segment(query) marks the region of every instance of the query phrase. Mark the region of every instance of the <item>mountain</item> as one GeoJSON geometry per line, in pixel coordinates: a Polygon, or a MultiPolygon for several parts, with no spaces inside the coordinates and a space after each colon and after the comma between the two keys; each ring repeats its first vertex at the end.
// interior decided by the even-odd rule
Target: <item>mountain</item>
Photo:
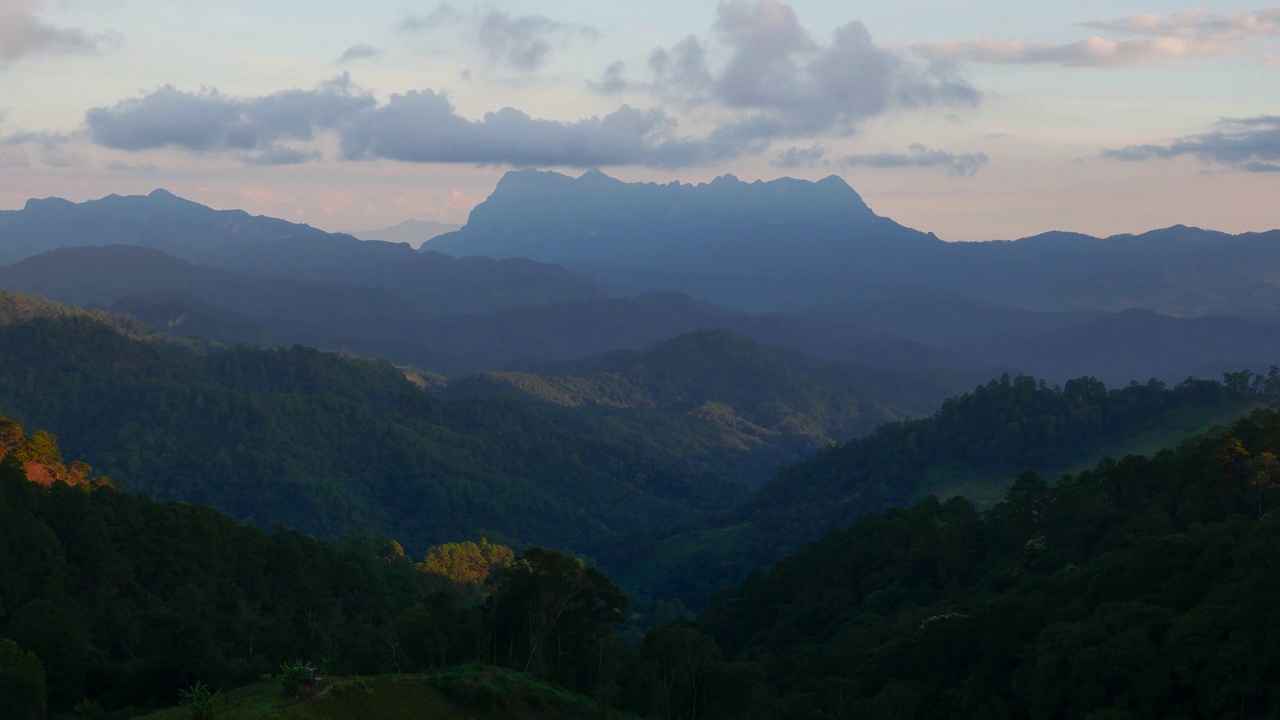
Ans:
{"type": "Polygon", "coordinates": [[[850,186],[834,176],[815,183],[791,179],[746,183],[727,175],[703,185],[621,183],[594,170],[576,179],[554,173],[525,170],[508,173],[460,230],[432,240],[432,248],[458,256],[521,257],[560,264],[593,277],[609,292],[676,291],[723,305],[756,312],[801,310],[844,303],[866,303],[909,292],[938,292],[1025,310],[1070,311],[1145,309],[1175,316],[1234,315],[1257,320],[1280,316],[1280,231],[1231,235],[1182,226],[1102,239],[1071,233],[1052,232],[1015,241],[949,243],[876,215],[850,186]]]}
{"type": "Polygon", "coordinates": [[[389,363],[351,358],[298,347],[286,350],[229,349],[196,351],[188,346],[129,338],[90,317],[41,317],[0,327],[0,412],[55,433],[69,453],[155,497],[208,504],[242,520],[269,527],[280,521],[304,531],[333,536],[361,529],[379,529],[415,548],[484,531],[492,537],[588,551],[607,535],[674,526],[726,505],[744,492],[741,485],[649,456],[619,440],[583,431],[561,410],[505,400],[450,399],[428,396],[389,363]]]}
{"type": "Polygon", "coordinates": [[[1052,477],[1105,457],[1159,450],[1214,425],[1232,421],[1253,406],[1280,398],[1280,369],[1250,385],[1249,377],[1234,377],[1230,384],[1189,379],[1171,388],[1157,381],[1110,390],[1095,378],[1078,378],[1057,389],[1028,377],[1002,377],[945,402],[931,417],[882,425],[875,432],[820,451],[804,461],[786,467],[739,507],[664,538],[623,538],[599,557],[622,585],[659,597],[679,597],[691,606],[701,605],[721,584],[733,582],[834,529],[847,527],[865,514],[907,505],[930,494],[945,498],[961,494],[980,507],[996,502],[1019,473],[1030,469],[1052,477]]]}
{"type": "MultiPolygon", "coordinates": [[[[328,349],[341,349],[452,374],[585,357],[623,348],[640,348],[694,330],[722,327],[773,345],[793,347],[819,358],[855,361],[877,366],[930,367],[980,367],[955,354],[903,341],[849,324],[776,315],[753,315],[727,310],[675,294],[654,293],[632,298],[591,297],[569,302],[509,308],[482,314],[433,312],[407,296],[384,289],[251,275],[193,264],[145,247],[113,246],[59,249],[0,269],[0,286],[69,303],[135,310],[157,330],[225,341],[272,344],[302,343],[328,349]]],[[[402,246],[385,246],[392,261],[406,253],[425,263],[431,260],[402,246]]],[[[245,257],[260,257],[277,245],[263,242],[245,257]]],[[[387,270],[388,285],[394,285],[395,270],[387,270]]],[[[297,273],[306,274],[307,263],[299,263],[297,273]]],[[[379,262],[367,272],[386,266],[379,262]]]]}
{"type": "Polygon", "coordinates": [[[450,382],[441,392],[456,397],[515,397],[563,407],[581,408],[585,416],[612,427],[636,446],[711,469],[757,486],[773,475],[779,465],[797,461],[821,447],[869,432],[882,423],[930,414],[946,398],[987,377],[989,373],[902,368],[879,368],[811,359],[795,351],[765,345],[726,330],[713,329],[690,332],[639,351],[617,351],[579,361],[557,363],[533,372],[485,372],[450,382]]]}
{"type": "Polygon", "coordinates": [[[1156,378],[1173,384],[1189,376],[1214,377],[1246,367],[1261,373],[1280,361],[1280,326],[1274,321],[1257,321],[1228,316],[1178,317],[1137,308],[1119,311],[1089,310],[1036,311],[934,292],[914,292],[895,295],[872,302],[820,308],[805,315],[832,323],[854,317],[869,329],[949,351],[992,367],[1002,365],[1058,383],[1085,373],[1114,386],[1156,378]]]}
{"type": "Polygon", "coordinates": [[[57,248],[116,244],[139,245],[159,248],[176,253],[241,242],[255,242],[293,237],[313,237],[325,234],[314,227],[261,216],[252,216],[241,210],[218,211],[174,195],[164,190],[156,190],[146,196],[112,196],[77,204],[58,198],[30,199],[22,210],[0,211],[0,264],[10,263],[57,248]]]}
{"type": "Polygon", "coordinates": [[[935,500],[865,518],[849,529],[833,533],[718,596],[696,625],[723,653],[724,670],[747,663],[773,692],[754,691],[746,702],[742,684],[726,684],[716,700],[707,699],[707,717],[749,704],[752,717],[796,717],[797,708],[813,708],[805,717],[840,717],[950,718],[1263,717],[1274,708],[1270,679],[1280,666],[1269,631],[1280,619],[1270,591],[1276,584],[1272,563],[1280,549],[1280,522],[1273,509],[1278,498],[1270,467],[1280,449],[1280,413],[1261,411],[1157,454],[1107,461],[1053,481],[1034,473],[1022,473],[997,506],[984,513],[963,498],[935,500]],[[1261,472],[1261,485],[1248,481],[1261,472]]]}
{"type": "Polygon", "coordinates": [[[396,243],[405,243],[416,249],[425,249],[425,244],[437,236],[460,229],[462,225],[451,223],[444,223],[432,220],[410,219],[391,227],[373,230],[355,232],[350,234],[362,240],[380,241],[396,243]]]}
{"type": "Polygon", "coordinates": [[[148,247],[199,264],[254,275],[388,290],[419,302],[434,312],[483,312],[508,307],[566,301],[595,295],[592,282],[559,268],[525,260],[495,261],[479,259],[460,260],[435,252],[418,253],[402,243],[364,242],[350,236],[325,233],[309,226],[237,211],[218,211],[159,190],[147,196],[109,197],[77,204],[55,198],[29,201],[23,210],[0,212],[0,264],[16,262],[51,250],[76,247],[119,245],[148,247]]]}
{"type": "MultiPolygon", "coordinates": [[[[464,228],[432,240],[432,249],[459,256],[522,257],[579,268],[625,269],[630,273],[669,275],[674,282],[683,274],[761,282],[803,274],[826,285],[840,279],[828,269],[856,258],[860,278],[872,278],[890,248],[897,263],[900,252],[917,253],[941,241],[874,214],[850,187],[834,175],[816,183],[785,178],[769,182],[745,183],[728,174],[706,184],[627,184],[593,170],[576,179],[554,173],[525,170],[505,174],[490,197],[473,210],[464,228]]],[[[689,287],[673,287],[665,288],[689,292],[689,287]]],[[[692,285],[704,278],[688,279],[692,285]]]]}
{"type": "Polygon", "coordinates": [[[416,252],[405,244],[358,240],[346,235],[327,235],[215,246],[187,253],[184,257],[196,263],[258,277],[277,278],[385,290],[417,302],[425,310],[434,313],[485,313],[509,308],[567,302],[596,296],[595,285],[589,280],[557,266],[520,259],[456,258],[433,251],[416,252]]]}

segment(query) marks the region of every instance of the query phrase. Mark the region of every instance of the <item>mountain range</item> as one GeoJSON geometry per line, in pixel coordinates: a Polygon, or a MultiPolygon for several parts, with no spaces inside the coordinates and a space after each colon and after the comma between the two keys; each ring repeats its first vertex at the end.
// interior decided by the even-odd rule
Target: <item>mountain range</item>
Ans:
{"type": "Polygon", "coordinates": [[[1280,312],[1280,231],[1229,235],[1181,225],[1141,234],[1097,238],[1073,233],[1051,232],[1014,241],[949,243],[875,214],[852,188],[835,175],[815,183],[791,179],[746,183],[727,175],[703,185],[622,183],[593,170],[576,179],[554,173],[526,170],[506,174],[490,197],[475,208],[463,229],[433,239],[431,248],[459,256],[520,257],[559,264],[593,276],[608,290],[676,290],[704,300],[752,311],[794,311],[837,303],[864,303],[907,292],[945,292],[973,300],[1032,310],[1124,310],[1138,307],[1176,316],[1227,314],[1270,319],[1280,312]]]}
{"type": "Polygon", "coordinates": [[[1277,265],[1274,233],[1233,237],[1183,227],[1104,240],[1062,233],[997,243],[946,243],[878,216],[840,179],[744,183],[727,176],[707,185],[629,185],[594,172],[575,179],[550,172],[510,172],[462,229],[439,237],[420,253],[405,244],[368,241],[236,211],[217,211],[158,190],[146,197],[110,197],[77,205],[54,199],[30,201],[23,210],[0,213],[0,258],[23,258],[0,270],[0,286],[136,314],[157,329],[216,340],[266,345],[300,343],[376,356],[455,376],[486,370],[519,370],[621,349],[638,349],[694,330],[720,328],[823,359],[871,366],[1017,370],[1058,381],[1088,373],[1113,384],[1158,377],[1167,381],[1247,367],[1264,371],[1280,342],[1275,323],[1276,293],[1266,270],[1277,265]]]}

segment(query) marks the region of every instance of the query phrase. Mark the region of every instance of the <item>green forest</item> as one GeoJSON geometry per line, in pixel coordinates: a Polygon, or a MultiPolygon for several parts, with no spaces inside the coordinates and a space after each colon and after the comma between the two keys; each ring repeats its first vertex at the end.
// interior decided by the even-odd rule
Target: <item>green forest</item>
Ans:
{"type": "Polygon", "coordinates": [[[6,296],[0,327],[0,720],[53,718],[285,720],[438,717],[475,718],[1030,718],[1265,717],[1280,701],[1272,642],[1280,535],[1273,508],[1280,502],[1280,371],[1109,388],[1088,376],[1059,385],[1007,374],[946,401],[930,416],[894,421],[782,467],[756,492],[700,463],[682,464],[677,443],[702,439],[679,415],[718,396],[748,415],[782,407],[814,421],[833,409],[802,365],[724,335],[684,338],[685,354],[663,366],[653,354],[594,359],[593,375],[550,375],[548,387],[579,388],[582,401],[430,392],[392,364],[297,346],[269,350],[174,340],[102,313],[78,311],[24,296],[6,296]],[[734,356],[780,384],[775,393],[744,394],[739,381],[695,382],[699,354],[688,347],[734,356]],[[609,377],[648,398],[632,407],[591,407],[609,377]]]}
{"type": "Polygon", "coordinates": [[[653,628],[640,637],[627,629],[628,601],[607,576],[576,557],[535,547],[517,553],[488,542],[441,545],[415,561],[390,537],[359,533],[334,544],[279,527],[270,532],[244,525],[207,508],[124,493],[80,464],[66,465],[50,437],[5,420],[0,502],[0,680],[12,717],[129,713],[178,703],[200,688],[232,689],[268,675],[288,693],[289,668],[300,662],[336,675],[418,676],[468,707],[500,707],[505,700],[485,674],[439,674],[448,667],[501,667],[581,693],[596,704],[644,717],[852,718],[857,717],[1259,717],[1277,705],[1273,640],[1280,530],[1273,508],[1280,499],[1280,412],[1260,409],[1235,423],[1149,456],[1128,456],[1050,481],[1035,472],[1021,473],[1000,502],[984,512],[959,497],[871,514],[724,590],[696,618],[653,628]],[[48,486],[31,481],[31,464],[44,465],[57,479],[48,486]]]}

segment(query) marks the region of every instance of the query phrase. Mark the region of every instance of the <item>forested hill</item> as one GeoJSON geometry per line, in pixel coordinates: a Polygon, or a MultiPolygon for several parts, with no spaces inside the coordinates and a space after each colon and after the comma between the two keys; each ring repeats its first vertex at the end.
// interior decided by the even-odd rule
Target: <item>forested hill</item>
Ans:
{"type": "Polygon", "coordinates": [[[532,372],[487,372],[452,382],[442,391],[450,395],[476,397],[509,396],[580,409],[617,426],[638,444],[663,444],[654,431],[673,424],[684,426],[692,441],[684,443],[683,457],[701,462],[701,455],[711,455],[710,462],[751,485],[762,484],[774,475],[779,465],[798,461],[824,446],[868,433],[882,423],[929,415],[946,399],[990,377],[988,371],[911,368],[883,368],[816,360],[784,348],[768,347],[746,337],[724,330],[700,330],[636,351],[618,351],[583,360],[558,363],[532,372]]]}
{"type": "MultiPolygon", "coordinates": [[[[751,663],[782,698],[788,717],[1007,718],[1269,717],[1280,701],[1274,679],[1280,671],[1274,631],[1279,625],[1280,514],[1276,514],[1280,413],[1260,410],[1226,430],[1212,432],[1150,457],[1129,456],[1050,483],[1034,472],[1021,475],[1000,504],[983,514],[965,499],[933,500],[868,518],[824,539],[716,598],[700,618],[700,627],[716,638],[728,662],[751,663]]],[[[741,692],[726,691],[725,704],[741,692]]]]}
{"type": "Polygon", "coordinates": [[[610,535],[670,528],[739,498],[742,486],[650,457],[624,443],[588,434],[550,414],[556,410],[510,400],[440,399],[424,394],[389,363],[355,359],[299,347],[271,351],[237,348],[197,353],[174,345],[134,340],[89,317],[38,317],[0,329],[0,412],[56,434],[70,455],[82,458],[108,475],[126,480],[130,490],[209,505],[266,528],[278,522],[309,532],[332,536],[367,527],[385,531],[413,548],[486,531],[491,537],[589,551],[610,535]]]}
{"type": "Polygon", "coordinates": [[[1190,379],[1172,388],[1156,381],[1110,390],[1096,380],[1084,377],[1054,388],[1028,377],[1003,377],[947,402],[931,417],[883,425],[870,435],[819,451],[811,458],[784,469],[741,507],[702,522],[699,527],[664,538],[631,538],[614,545],[603,557],[611,572],[629,587],[644,588],[655,597],[677,597],[697,607],[721,584],[736,582],[752,569],[762,567],[835,528],[845,527],[866,514],[906,505],[929,494],[945,498],[961,494],[982,505],[996,501],[1020,471],[1035,470],[1052,476],[1108,456],[1154,451],[1219,422],[1231,422],[1252,405],[1280,397],[1280,369],[1273,369],[1271,376],[1254,378],[1247,373],[1229,374],[1226,383],[1190,379]]]}

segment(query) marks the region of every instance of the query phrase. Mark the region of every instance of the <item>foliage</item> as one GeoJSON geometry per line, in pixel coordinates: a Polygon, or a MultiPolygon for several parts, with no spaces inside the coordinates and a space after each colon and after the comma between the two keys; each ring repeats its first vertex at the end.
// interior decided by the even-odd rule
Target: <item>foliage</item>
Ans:
{"type": "Polygon", "coordinates": [[[187,717],[193,720],[212,720],[220,704],[220,693],[211,690],[202,682],[198,681],[188,689],[179,691],[179,696],[187,710],[187,717]]]}
{"type": "MultiPolygon", "coordinates": [[[[866,517],[848,530],[834,533],[716,597],[699,619],[698,628],[714,638],[728,660],[756,668],[756,691],[790,708],[822,709],[838,699],[846,717],[1027,717],[1031,718],[1265,716],[1279,699],[1272,679],[1280,669],[1273,635],[1280,618],[1272,598],[1279,589],[1273,564],[1280,550],[1280,515],[1258,512],[1250,459],[1280,450],[1280,412],[1259,410],[1228,429],[1203,435],[1151,457],[1129,456],[1050,483],[1034,473],[1022,474],[1001,503],[982,514],[964,499],[925,500],[912,507],[866,517]]],[[[733,695],[707,701],[731,708],[733,695]]],[[[1264,500],[1272,502],[1275,488],[1264,488],[1264,500]]]]}
{"type": "Polygon", "coordinates": [[[779,464],[794,462],[824,446],[868,433],[881,423],[926,415],[945,399],[980,378],[975,372],[877,368],[814,360],[781,348],[770,348],[731,331],[707,329],[687,333],[639,351],[618,351],[591,358],[538,368],[536,372],[486,372],[452,383],[445,392],[453,395],[518,397],[564,407],[580,408],[586,425],[600,432],[609,430],[635,443],[689,464],[738,478],[755,487],[771,478],[779,464]]]}
{"type": "Polygon", "coordinates": [[[0,698],[4,698],[4,702],[0,703],[0,720],[37,720],[44,717],[45,677],[40,661],[35,654],[25,650],[12,640],[0,638],[0,698]]]}
{"type": "Polygon", "coordinates": [[[1031,469],[1047,474],[1066,472],[1086,460],[1094,462],[1130,438],[1151,434],[1178,439],[1200,430],[1206,419],[1221,415],[1234,417],[1252,405],[1280,397],[1280,371],[1275,371],[1274,391],[1262,382],[1218,382],[1190,379],[1170,388],[1157,380],[1110,390],[1093,378],[1075,379],[1058,388],[1025,376],[1005,376],[945,402],[932,417],[883,425],[870,435],[824,449],[803,462],[785,468],[760,491],[732,511],[714,515],[672,536],[622,538],[596,554],[604,566],[628,587],[643,587],[651,597],[678,597],[691,607],[700,608],[715,590],[837,528],[846,527],[866,514],[904,505],[966,479],[967,490],[998,498],[1021,471],[1031,469]]]}
{"type": "Polygon", "coordinates": [[[82,458],[111,477],[127,479],[130,488],[160,498],[205,504],[264,528],[280,522],[305,532],[336,537],[361,528],[388,533],[415,550],[483,532],[507,542],[538,543],[590,552],[605,536],[672,527],[740,497],[744,488],[722,478],[692,472],[640,452],[617,437],[592,436],[540,409],[512,400],[439,399],[424,394],[388,363],[363,360],[298,347],[267,351],[237,348],[201,353],[129,339],[92,319],[39,318],[0,329],[0,407],[7,414],[56,433],[70,456],[82,458]]]}

